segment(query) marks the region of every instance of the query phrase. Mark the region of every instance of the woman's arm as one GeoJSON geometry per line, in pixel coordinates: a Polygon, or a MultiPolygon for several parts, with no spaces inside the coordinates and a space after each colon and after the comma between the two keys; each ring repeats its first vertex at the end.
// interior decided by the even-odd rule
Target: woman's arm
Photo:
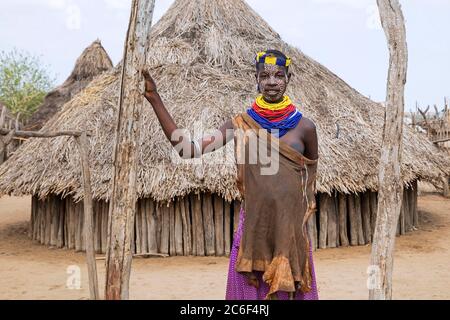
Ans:
{"type": "Polygon", "coordinates": [[[231,120],[227,121],[222,127],[218,129],[214,135],[204,137],[196,142],[192,140],[181,132],[165,106],[159,94],[158,94],[156,85],[154,81],[147,70],[143,70],[143,74],[145,81],[145,91],[144,96],[149,101],[152,106],[166,136],[174,148],[178,150],[181,157],[185,159],[189,159],[197,157],[201,157],[201,155],[209,152],[213,152],[221,148],[227,143],[233,139],[233,125],[231,120]]]}

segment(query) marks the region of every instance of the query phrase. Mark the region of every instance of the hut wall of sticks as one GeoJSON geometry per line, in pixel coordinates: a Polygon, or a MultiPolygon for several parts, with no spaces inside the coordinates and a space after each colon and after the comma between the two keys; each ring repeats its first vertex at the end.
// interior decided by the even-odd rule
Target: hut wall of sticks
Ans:
{"type": "MultiPolygon", "coordinates": [[[[170,112],[179,126],[188,130],[197,139],[209,128],[217,128],[235,115],[245,111],[255,97],[254,68],[253,61],[255,53],[268,48],[277,48],[293,58],[292,71],[294,75],[288,93],[304,115],[316,123],[320,139],[317,187],[318,214],[309,222],[309,232],[316,248],[366,244],[371,241],[376,217],[378,173],[385,110],[383,105],[364,97],[327,69],[297,49],[286,44],[274,30],[242,0],[177,0],[150,32],[148,67],[170,112]]],[[[176,255],[227,255],[230,251],[233,233],[238,223],[241,197],[236,184],[236,168],[233,143],[199,160],[181,160],[165,137],[153,111],[147,106],[142,109],[141,137],[138,170],[138,196],[134,250],[138,254],[157,253],[176,255]]],[[[30,140],[0,168],[0,194],[32,195],[31,237],[43,244],[82,251],[84,247],[81,173],[77,148],[72,139],[62,137],[49,140],[30,140]]],[[[112,155],[120,73],[120,65],[96,79],[70,101],[42,129],[47,131],[86,130],[89,135],[90,148],[89,152],[95,217],[95,240],[98,252],[105,252],[112,171],[112,155]]],[[[439,181],[444,174],[450,175],[450,160],[440,156],[439,150],[425,137],[406,127],[403,140],[402,177],[407,192],[397,233],[402,234],[418,227],[417,180],[439,181]]]]}
{"type": "MultiPolygon", "coordinates": [[[[230,254],[234,232],[239,224],[240,201],[228,202],[217,194],[201,193],[174,200],[168,206],[149,199],[140,199],[137,204],[133,250],[134,254],[143,255],[160,254],[174,256],[222,256],[230,254]]],[[[314,250],[339,247],[365,245],[372,242],[376,220],[377,204],[377,192],[372,192],[346,195],[337,193],[332,196],[325,194],[318,194],[319,209],[317,215],[310,220],[308,227],[314,250]]],[[[77,203],[71,197],[61,198],[61,196],[51,195],[43,199],[33,196],[32,205],[30,235],[33,240],[48,246],[71,249],[78,251],[85,251],[85,239],[83,235],[83,202],[77,203]]],[[[401,235],[419,228],[419,213],[417,207],[417,182],[405,190],[402,210],[396,235],[401,235]]],[[[95,249],[98,254],[106,254],[109,204],[104,201],[95,201],[94,206],[94,237],[95,249]]]]}

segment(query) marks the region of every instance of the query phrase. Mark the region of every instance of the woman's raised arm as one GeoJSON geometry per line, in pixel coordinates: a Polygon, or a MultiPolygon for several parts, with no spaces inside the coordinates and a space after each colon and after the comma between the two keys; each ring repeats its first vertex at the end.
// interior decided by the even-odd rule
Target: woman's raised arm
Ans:
{"type": "Polygon", "coordinates": [[[227,143],[233,139],[233,125],[231,120],[226,122],[212,135],[205,136],[199,140],[193,140],[184,134],[184,131],[180,130],[165,106],[157,90],[157,86],[147,70],[142,71],[145,81],[145,91],[144,95],[147,100],[152,106],[166,136],[172,145],[178,152],[182,158],[186,159],[197,158],[206,153],[215,151],[221,148],[227,143]]]}

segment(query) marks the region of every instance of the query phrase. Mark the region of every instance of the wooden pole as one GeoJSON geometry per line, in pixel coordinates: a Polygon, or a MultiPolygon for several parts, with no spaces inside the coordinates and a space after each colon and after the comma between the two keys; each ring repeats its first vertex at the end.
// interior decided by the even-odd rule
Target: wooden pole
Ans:
{"type": "Polygon", "coordinates": [[[308,223],[307,228],[308,226],[308,233],[310,238],[311,244],[313,251],[316,251],[318,248],[317,233],[316,216],[315,214],[309,219],[308,223]]]}
{"type": "Polygon", "coordinates": [[[230,256],[231,250],[231,242],[233,237],[231,233],[232,233],[231,222],[231,203],[225,200],[224,205],[224,238],[225,254],[226,256],[230,256]]]}
{"type": "Polygon", "coordinates": [[[406,233],[412,231],[412,225],[411,212],[409,198],[410,189],[409,188],[405,190],[404,189],[403,204],[404,211],[405,227],[405,231],[406,233]]]}
{"type": "Polygon", "coordinates": [[[149,248],[149,237],[148,232],[149,232],[148,228],[149,224],[148,214],[153,213],[149,211],[147,207],[147,199],[141,199],[140,201],[140,205],[142,224],[142,250],[144,254],[146,253],[150,253],[149,248]]]}
{"type": "Polygon", "coordinates": [[[170,232],[170,214],[169,210],[170,208],[165,204],[163,204],[160,208],[161,218],[160,222],[161,226],[160,247],[160,253],[168,255],[169,254],[170,232]]]}
{"type": "Polygon", "coordinates": [[[75,210],[75,225],[76,223],[75,230],[75,248],[76,252],[81,252],[82,250],[82,232],[83,226],[82,219],[83,215],[82,210],[82,204],[78,203],[76,203],[75,210]]]}
{"type": "Polygon", "coordinates": [[[169,212],[169,252],[170,256],[176,256],[175,237],[175,202],[171,202],[169,208],[168,206],[169,212]]]}
{"type": "Polygon", "coordinates": [[[136,191],[138,148],[141,113],[144,101],[141,90],[142,84],[142,76],[141,72],[145,65],[155,2],[155,0],[133,0],[131,8],[130,21],[126,39],[122,69],[117,123],[116,124],[116,141],[114,151],[114,161],[113,178],[109,216],[110,217],[108,246],[106,264],[106,278],[105,299],[110,300],[129,299],[129,283],[131,272],[132,254],[131,250],[137,198],[136,191]]]}
{"type": "Polygon", "coordinates": [[[139,205],[139,201],[137,201],[137,209],[135,215],[135,238],[136,250],[136,254],[140,254],[143,253],[142,250],[141,232],[142,230],[141,220],[142,212],[139,205]]]}
{"type": "Polygon", "coordinates": [[[215,228],[214,217],[213,198],[210,193],[204,193],[202,199],[203,224],[204,225],[205,247],[205,252],[206,256],[215,256],[215,228]]]}
{"type": "Polygon", "coordinates": [[[192,198],[192,219],[193,241],[193,254],[196,256],[205,256],[205,240],[203,224],[202,202],[202,198],[200,194],[198,195],[193,194],[191,200],[192,198]]]}
{"type": "Polygon", "coordinates": [[[328,202],[329,206],[327,212],[328,212],[327,227],[327,247],[330,248],[334,248],[338,247],[338,222],[336,204],[334,196],[329,197],[327,194],[329,198],[328,202]]]}
{"type": "Polygon", "coordinates": [[[413,184],[409,190],[408,194],[409,210],[410,220],[411,226],[411,230],[414,231],[416,230],[415,226],[414,215],[415,217],[414,199],[414,195],[415,191],[414,186],[414,182],[413,184]]]}
{"type": "Polygon", "coordinates": [[[57,236],[57,248],[63,248],[65,243],[64,239],[65,231],[64,233],[65,219],[65,202],[64,200],[59,198],[58,201],[58,206],[59,224],[57,236]]]}
{"type": "Polygon", "coordinates": [[[52,208],[53,196],[49,196],[47,197],[46,206],[46,211],[45,230],[45,245],[49,246],[51,241],[51,212],[52,208]]]}
{"type": "Polygon", "coordinates": [[[224,245],[224,233],[223,235],[224,229],[224,201],[219,195],[215,194],[213,197],[214,203],[214,213],[215,235],[215,252],[217,256],[222,256],[225,254],[224,245]]]}
{"type": "MultiPolygon", "coordinates": [[[[62,136],[68,136],[79,137],[84,133],[81,131],[71,131],[49,132],[41,132],[21,131],[14,131],[14,137],[19,138],[54,138],[62,136]]],[[[2,129],[0,127],[0,135],[8,135],[11,131],[12,130],[2,129]]]]}
{"type": "Polygon", "coordinates": [[[372,243],[373,241],[377,218],[378,196],[377,192],[370,192],[370,200],[371,220],[371,225],[372,243]]]}
{"type": "Polygon", "coordinates": [[[446,176],[445,175],[442,179],[443,185],[443,196],[447,198],[450,198],[450,193],[449,178],[446,176]]]}
{"type": "Polygon", "coordinates": [[[93,230],[93,212],[91,184],[91,180],[89,168],[88,145],[88,141],[86,133],[83,133],[82,135],[76,138],[80,154],[83,181],[84,195],[84,234],[86,249],[86,254],[88,269],[90,296],[92,300],[98,300],[99,298],[98,280],[95,256],[95,248],[93,230]]]}
{"type": "Polygon", "coordinates": [[[69,197],[63,198],[65,216],[64,223],[64,244],[63,248],[69,249],[69,229],[70,219],[69,212],[70,214],[69,207],[69,197]]]}
{"type": "Polygon", "coordinates": [[[32,196],[31,205],[31,216],[29,230],[29,236],[31,240],[35,240],[35,229],[37,217],[37,201],[36,196],[32,196]]]}
{"type": "Polygon", "coordinates": [[[363,228],[362,211],[362,207],[361,203],[362,199],[361,198],[361,194],[357,193],[359,194],[355,194],[355,201],[356,221],[357,229],[358,241],[358,245],[362,246],[366,244],[364,234],[363,228]]]}
{"type": "Polygon", "coordinates": [[[347,199],[348,201],[349,226],[350,228],[350,242],[351,246],[356,246],[359,244],[358,241],[357,217],[357,213],[355,204],[355,200],[356,198],[354,194],[350,194],[347,199]]]}
{"type": "Polygon", "coordinates": [[[186,224],[183,228],[183,234],[185,241],[185,248],[186,246],[185,255],[189,256],[193,254],[192,243],[192,225],[191,212],[190,205],[189,196],[185,196],[184,201],[184,214],[185,216],[186,224]]]}
{"type": "Polygon", "coordinates": [[[368,244],[372,242],[371,218],[370,198],[370,194],[367,190],[362,196],[362,213],[363,227],[366,244],[368,244]]]}
{"type": "Polygon", "coordinates": [[[327,248],[328,226],[328,215],[330,203],[332,199],[327,195],[325,194],[320,194],[319,198],[320,200],[320,213],[319,223],[320,221],[319,230],[319,248],[321,249],[325,249],[327,248]]]}
{"type": "MultiPolygon", "coordinates": [[[[1,132],[0,139],[0,165],[6,161],[7,159],[7,147],[11,142],[13,138],[16,134],[15,130],[10,131],[2,129],[0,129],[1,130],[0,134],[1,132]],[[5,135],[3,136],[1,136],[1,135],[5,135]]],[[[5,110],[5,108],[2,109],[5,110]]]]}
{"type": "Polygon", "coordinates": [[[341,246],[345,247],[349,246],[348,234],[348,230],[347,225],[348,227],[347,218],[347,197],[345,194],[339,193],[338,198],[338,205],[339,227],[339,234],[340,242],[341,246]]]}
{"type": "Polygon", "coordinates": [[[404,110],[404,93],[407,73],[408,57],[405,22],[399,0],[377,0],[382,24],[386,34],[390,55],[390,61],[387,91],[385,123],[380,163],[379,182],[379,192],[377,221],[371,259],[371,269],[374,273],[370,275],[372,281],[369,296],[371,300],[392,300],[392,278],[396,228],[400,213],[403,196],[403,184],[401,178],[402,146],[404,110]]]}
{"type": "Polygon", "coordinates": [[[46,210],[46,199],[43,199],[39,201],[40,220],[39,223],[39,236],[38,241],[40,244],[44,244],[44,240],[45,232],[44,228],[45,224],[46,210]]]}
{"type": "Polygon", "coordinates": [[[419,219],[418,202],[417,204],[418,196],[418,180],[414,181],[413,186],[412,201],[411,201],[413,209],[413,225],[416,230],[419,226],[419,219]]]}
{"type": "Polygon", "coordinates": [[[180,198],[174,203],[175,207],[175,247],[176,255],[179,256],[183,256],[184,252],[183,243],[183,224],[182,211],[181,207],[183,206],[184,208],[184,202],[182,198],[180,198]]]}
{"type": "Polygon", "coordinates": [[[240,213],[242,204],[240,201],[236,200],[234,200],[233,203],[234,204],[233,211],[234,215],[233,216],[233,231],[236,232],[239,226],[240,220],[240,213]]]}
{"type": "Polygon", "coordinates": [[[187,197],[180,199],[180,205],[182,224],[182,240],[183,250],[184,256],[188,256],[192,254],[191,245],[191,237],[190,218],[188,205],[186,205],[187,197]]]}

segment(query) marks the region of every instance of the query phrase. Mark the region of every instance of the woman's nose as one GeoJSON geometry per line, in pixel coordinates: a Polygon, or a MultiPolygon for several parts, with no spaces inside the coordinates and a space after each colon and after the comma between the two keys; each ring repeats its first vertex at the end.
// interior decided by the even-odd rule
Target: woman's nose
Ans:
{"type": "Polygon", "coordinates": [[[268,84],[273,86],[276,85],[277,85],[277,81],[276,81],[275,77],[270,77],[268,83],[268,84]]]}

